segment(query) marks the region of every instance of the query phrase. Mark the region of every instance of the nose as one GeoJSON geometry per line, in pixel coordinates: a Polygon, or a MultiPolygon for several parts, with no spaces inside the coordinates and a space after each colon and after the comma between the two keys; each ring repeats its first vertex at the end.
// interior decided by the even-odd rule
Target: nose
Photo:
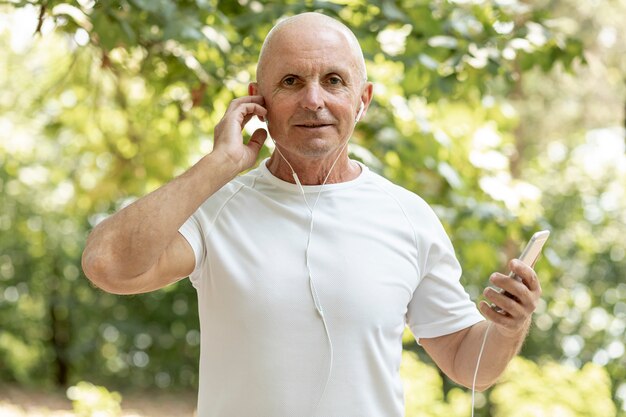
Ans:
{"type": "Polygon", "coordinates": [[[317,82],[313,82],[308,84],[302,91],[302,95],[301,102],[302,107],[308,110],[316,111],[322,109],[324,106],[323,88],[317,82]]]}

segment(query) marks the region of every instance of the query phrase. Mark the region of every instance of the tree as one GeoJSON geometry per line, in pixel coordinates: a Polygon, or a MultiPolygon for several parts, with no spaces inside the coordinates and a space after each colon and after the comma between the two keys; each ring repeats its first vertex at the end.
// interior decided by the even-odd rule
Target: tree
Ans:
{"type": "MultiPolygon", "coordinates": [[[[540,146],[555,146],[529,140],[530,131],[520,128],[528,114],[510,106],[540,92],[526,89],[555,66],[572,72],[582,60],[582,43],[552,21],[547,7],[516,2],[372,1],[282,3],[243,0],[239,2],[124,0],[103,2],[83,1],[68,3],[53,1],[16,1],[2,11],[8,20],[26,16],[21,25],[36,36],[17,39],[13,33],[0,32],[0,41],[8,52],[0,69],[2,84],[0,144],[2,207],[0,218],[0,369],[4,378],[24,383],[43,378],[49,384],[69,384],[86,377],[98,383],[131,384],[137,386],[194,386],[199,339],[194,291],[184,281],[154,294],[120,298],[93,289],[81,275],[79,257],[88,230],[106,215],[171,179],[212,147],[212,130],[232,98],[245,94],[264,35],[280,17],[315,9],[345,21],[356,32],[365,53],[370,79],[376,83],[375,102],[364,122],[360,123],[350,148],[352,155],[401,185],[417,192],[434,206],[452,237],[465,270],[465,284],[476,298],[492,270],[503,270],[506,259],[516,255],[522,242],[539,227],[551,227],[556,233],[582,221],[583,210],[562,211],[572,198],[577,182],[570,182],[557,196],[541,190],[558,190],[555,174],[538,155],[540,146]],[[542,180],[533,185],[527,178],[542,180]]],[[[566,270],[554,253],[574,249],[558,236],[537,270],[546,282],[546,303],[523,354],[535,359],[554,354],[569,335],[554,324],[563,303],[555,283],[566,270]]],[[[603,249],[603,273],[618,278],[624,269],[616,261],[620,252],[615,235],[603,249]]],[[[593,300],[594,305],[613,300],[616,320],[621,317],[622,290],[607,288],[608,295],[593,300]]],[[[617,208],[585,235],[594,234],[619,220],[617,208]]],[[[443,379],[444,398],[455,396],[452,383],[443,379]]],[[[618,361],[610,375],[615,381],[622,377],[618,361]]],[[[587,185],[592,188],[603,182],[613,187],[607,176],[587,185]]],[[[428,360],[411,341],[405,346],[428,360]]],[[[575,281],[585,293],[587,280],[575,281]]],[[[590,258],[583,265],[597,265],[590,258]]],[[[481,410],[488,416],[489,404],[481,410]]]]}

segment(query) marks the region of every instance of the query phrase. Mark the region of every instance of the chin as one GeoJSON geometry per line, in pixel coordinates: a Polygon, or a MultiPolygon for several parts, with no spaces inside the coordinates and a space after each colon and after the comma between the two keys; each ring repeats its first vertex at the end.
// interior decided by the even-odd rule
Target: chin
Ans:
{"type": "Polygon", "coordinates": [[[342,146],[342,142],[336,140],[332,140],[316,138],[303,143],[302,142],[298,148],[299,153],[306,156],[311,157],[323,157],[335,152],[342,146]]]}
{"type": "Polygon", "coordinates": [[[290,131],[285,135],[273,136],[277,143],[289,152],[293,152],[305,157],[324,157],[334,152],[344,144],[344,141],[335,134],[302,134],[302,132],[290,131]]]}

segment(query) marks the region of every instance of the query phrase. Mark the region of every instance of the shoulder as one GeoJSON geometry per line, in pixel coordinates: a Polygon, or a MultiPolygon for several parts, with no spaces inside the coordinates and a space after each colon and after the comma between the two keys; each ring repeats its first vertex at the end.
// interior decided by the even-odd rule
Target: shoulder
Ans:
{"type": "Polygon", "coordinates": [[[414,233],[418,246],[424,247],[432,245],[435,242],[448,242],[449,240],[441,221],[433,208],[421,196],[414,192],[398,185],[378,174],[370,172],[368,180],[380,191],[396,204],[402,213],[402,217],[406,219],[414,233]]]}
{"type": "Polygon", "coordinates": [[[217,215],[222,208],[234,197],[239,194],[242,190],[252,188],[254,187],[258,177],[260,176],[257,169],[254,169],[233,179],[204,201],[199,208],[198,211],[206,215],[217,215]]]}
{"type": "Polygon", "coordinates": [[[432,208],[421,196],[414,192],[394,183],[386,178],[374,172],[368,172],[368,180],[373,185],[381,192],[385,194],[390,198],[394,199],[399,206],[404,210],[409,217],[422,216],[436,216],[432,208]]]}

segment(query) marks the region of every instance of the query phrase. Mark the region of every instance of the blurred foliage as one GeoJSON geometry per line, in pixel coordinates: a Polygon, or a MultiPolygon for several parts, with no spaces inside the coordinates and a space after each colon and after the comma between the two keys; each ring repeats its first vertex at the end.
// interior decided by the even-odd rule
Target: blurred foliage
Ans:
{"type": "Polygon", "coordinates": [[[457,387],[449,391],[444,400],[443,381],[435,366],[422,363],[414,352],[404,351],[400,373],[403,381],[405,392],[405,405],[406,417],[447,417],[451,416],[462,417],[470,417],[471,398],[469,394],[457,387]]]}
{"type": "Polygon", "coordinates": [[[607,371],[592,363],[588,363],[579,370],[569,366],[552,363],[547,363],[539,365],[531,361],[518,357],[512,361],[501,381],[494,389],[490,397],[494,405],[494,416],[511,417],[537,416],[590,417],[601,416],[612,417],[616,415],[616,409],[611,399],[611,384],[607,371]]]}
{"type": "MultiPolygon", "coordinates": [[[[375,83],[374,103],[352,138],[351,155],[424,198],[436,209],[452,238],[465,271],[464,283],[473,298],[478,298],[492,270],[505,271],[506,259],[517,255],[524,241],[537,229],[550,228],[553,233],[537,269],[545,292],[522,356],[548,367],[539,371],[517,360],[512,370],[524,374],[483,395],[477,415],[509,415],[500,393],[506,388],[522,401],[544,403],[522,389],[529,379],[548,391],[557,386],[549,371],[556,368],[574,381],[598,377],[599,397],[609,390],[623,417],[626,395],[624,350],[626,322],[626,220],[624,130],[617,127],[626,95],[624,29],[619,17],[626,15],[626,2],[561,1],[381,1],[296,2],[188,0],[121,0],[104,2],[82,1],[4,1],[0,14],[0,160],[0,379],[21,384],[68,385],[87,379],[103,385],[172,388],[196,387],[199,340],[196,293],[186,280],[151,294],[123,297],[103,293],[90,285],[80,270],[80,254],[89,229],[107,215],[185,170],[212,147],[212,130],[232,98],[245,95],[264,36],[280,17],[315,9],[345,22],[354,30],[363,47],[370,79],[375,83]],[[607,375],[586,364],[591,362],[605,368],[607,375]]],[[[463,415],[468,397],[448,380],[437,376],[422,350],[409,340],[404,347],[420,356],[421,362],[409,362],[409,373],[427,374],[428,387],[420,380],[406,386],[435,415],[463,415]]],[[[568,402],[561,404],[573,415],[592,415],[568,402]]],[[[565,395],[585,398],[576,384],[565,395]]],[[[407,397],[407,408],[416,407],[413,397],[407,397]]]]}
{"type": "Polygon", "coordinates": [[[67,389],[67,397],[72,401],[73,411],[77,417],[117,417],[121,416],[121,406],[122,396],[117,392],[110,392],[105,387],[97,386],[85,381],[82,381],[67,389]]]}
{"type": "MultiPolygon", "coordinates": [[[[495,417],[559,416],[566,417],[616,417],[616,409],[611,398],[611,383],[607,371],[596,365],[589,363],[579,369],[551,361],[540,365],[520,357],[516,357],[511,362],[498,385],[493,388],[489,397],[492,409],[487,415],[495,417]]],[[[404,351],[400,373],[404,383],[406,402],[406,417],[469,417],[471,413],[471,393],[455,387],[443,395],[443,380],[434,366],[421,362],[413,352],[404,351]]],[[[485,407],[485,396],[477,392],[476,399],[477,408],[485,407]]]]}

